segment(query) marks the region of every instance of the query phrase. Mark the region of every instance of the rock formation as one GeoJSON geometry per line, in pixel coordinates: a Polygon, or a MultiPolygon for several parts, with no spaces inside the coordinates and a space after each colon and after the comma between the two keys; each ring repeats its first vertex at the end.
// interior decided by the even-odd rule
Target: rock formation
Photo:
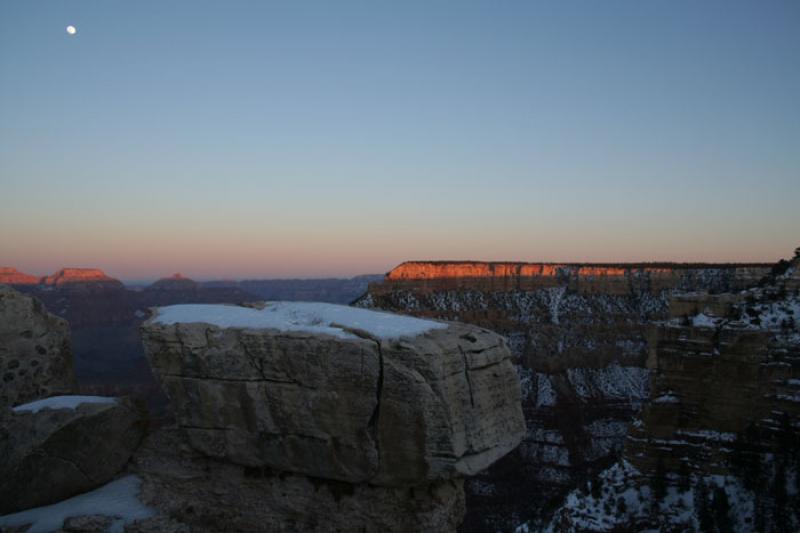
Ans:
{"type": "Polygon", "coordinates": [[[150,290],[159,291],[193,291],[198,289],[198,284],[193,280],[186,277],[179,273],[176,273],[171,276],[159,279],[147,288],[150,290]]]}
{"type": "Polygon", "coordinates": [[[127,400],[69,395],[75,390],[75,385],[68,324],[64,320],[49,314],[38,300],[0,285],[0,366],[3,372],[0,409],[0,514],[10,513],[60,500],[96,487],[111,480],[124,466],[137,446],[144,430],[138,413],[127,400]]]}
{"type": "Polygon", "coordinates": [[[0,418],[0,491],[0,514],[8,513],[56,502],[99,486],[111,480],[125,465],[141,439],[144,430],[139,414],[126,399],[73,396],[56,396],[15,407],[0,418]]]}
{"type": "MultiPolygon", "coordinates": [[[[224,461],[232,471],[263,477],[281,473],[278,479],[261,482],[262,501],[275,500],[277,490],[299,495],[274,511],[286,530],[294,520],[315,521],[321,530],[336,529],[323,521],[336,508],[344,528],[441,531],[454,529],[463,513],[461,478],[485,468],[517,446],[525,430],[520,404],[519,387],[505,341],[496,334],[470,326],[440,323],[333,305],[286,303],[256,309],[226,306],[178,306],[162,309],[141,328],[145,350],[174,405],[178,425],[194,452],[224,461]],[[303,495],[316,482],[327,487],[316,504],[303,495]]],[[[153,468],[144,478],[157,481],[153,468]]],[[[229,483],[232,499],[238,489],[229,483]]]]}
{"type": "Polygon", "coordinates": [[[720,285],[707,287],[713,290],[750,286],[761,278],[770,267],[766,264],[722,264],[631,263],[612,264],[526,263],[460,261],[412,261],[401,264],[386,275],[386,282],[412,282],[411,287],[463,287],[500,290],[533,290],[542,288],[564,286],[579,292],[600,292],[608,294],[626,294],[635,289],[657,290],[701,283],[716,283],[720,285]],[[712,281],[711,277],[719,278],[712,281]]]}
{"type": "Polygon", "coordinates": [[[154,433],[147,438],[134,458],[133,470],[143,481],[140,499],[160,513],[153,519],[126,529],[126,533],[141,532],[181,531],[180,526],[192,531],[220,532],[237,531],[257,531],[280,532],[309,531],[327,532],[358,531],[370,532],[389,531],[439,532],[453,531],[464,515],[464,496],[461,479],[446,480],[414,488],[382,487],[365,484],[352,484],[259,468],[249,468],[228,462],[214,460],[186,445],[181,430],[167,428],[154,433]],[[161,523],[164,519],[171,522],[167,529],[161,523]]]}
{"type": "Polygon", "coordinates": [[[628,427],[649,398],[647,360],[649,323],[667,318],[670,298],[680,291],[704,291],[714,293],[738,290],[753,285],[771,270],[772,265],[630,264],[587,265],[571,264],[458,262],[408,262],[391,271],[383,282],[371,284],[368,292],[355,305],[390,310],[418,316],[471,323],[505,335],[518,363],[528,432],[522,444],[491,469],[466,483],[468,508],[465,530],[505,529],[524,519],[546,516],[568,491],[609,465],[622,453],[628,427]]]}
{"type": "Polygon", "coordinates": [[[14,268],[8,267],[0,267],[0,284],[7,285],[29,286],[39,284],[39,279],[38,277],[21,272],[14,268]]]}
{"type": "Polygon", "coordinates": [[[75,386],[69,329],[66,321],[48,313],[37,299],[20,293],[8,287],[0,286],[0,373],[2,377],[2,387],[0,391],[0,408],[12,406],[56,394],[68,394],[74,392],[75,386]]]}
{"type": "Polygon", "coordinates": [[[42,285],[64,289],[91,290],[114,289],[121,289],[125,286],[118,280],[107,276],[102,270],[94,268],[63,268],[52,275],[44,277],[41,281],[42,285]]]}
{"type": "Polygon", "coordinates": [[[669,319],[651,329],[647,364],[651,371],[650,401],[627,436],[622,460],[590,483],[603,488],[573,495],[557,513],[552,527],[568,532],[590,528],[597,531],[657,529],[673,531],[692,529],[730,531],[796,531],[800,524],[800,497],[798,491],[800,424],[800,296],[800,257],[791,262],[782,262],[757,286],[741,292],[716,295],[697,293],[680,295],[672,300],[669,319]],[[626,504],[618,510],[617,500],[624,499],[626,504]]]}

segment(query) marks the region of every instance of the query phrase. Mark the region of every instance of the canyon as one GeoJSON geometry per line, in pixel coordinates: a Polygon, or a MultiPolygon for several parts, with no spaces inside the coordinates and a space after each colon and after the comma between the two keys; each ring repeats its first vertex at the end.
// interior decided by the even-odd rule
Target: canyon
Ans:
{"type": "Polygon", "coordinates": [[[573,264],[418,261],[404,263],[388,273],[383,281],[371,284],[367,293],[354,305],[478,325],[506,336],[514,354],[523,390],[523,407],[529,432],[519,447],[489,470],[466,484],[468,512],[462,531],[504,530],[522,522],[543,525],[569,492],[612,465],[622,454],[629,428],[649,400],[650,372],[646,365],[651,324],[669,317],[671,296],[687,292],[720,293],[741,290],[755,285],[774,268],[772,264],[573,264]]]}
{"type": "MultiPolygon", "coordinates": [[[[166,392],[155,412],[174,416],[178,426],[149,433],[127,469],[141,478],[141,495],[161,513],[143,529],[232,521],[250,528],[268,515],[237,516],[214,509],[214,498],[234,507],[238,498],[280,507],[285,523],[320,529],[323,514],[345,509],[340,525],[378,523],[368,509],[382,509],[381,528],[475,531],[607,531],[658,528],[674,531],[731,525],[734,530],[788,531],[800,523],[797,481],[800,477],[796,447],[800,425],[800,340],[796,320],[800,312],[800,258],[773,264],[575,264],[420,261],[404,263],[367,287],[352,309],[388,311],[447,324],[453,341],[435,340],[437,333],[391,344],[360,328],[341,329],[351,340],[320,341],[295,331],[263,335],[221,326],[157,322],[146,307],[131,307],[149,359],[143,359],[154,390],[166,392]],[[446,410],[466,417],[460,429],[433,417],[443,409],[425,400],[431,390],[451,404],[446,410]],[[518,402],[520,422],[509,423],[486,408],[518,402]],[[388,473],[379,468],[380,449],[404,459],[388,473]],[[501,368],[502,382],[520,387],[516,401],[503,395],[494,381],[501,368]],[[332,351],[342,355],[341,367],[327,368],[316,355],[332,351]],[[342,413],[331,413],[325,396],[349,405],[342,413]],[[420,354],[434,354],[445,366],[429,367],[420,354]],[[318,493],[319,513],[305,495],[312,485],[318,493]],[[478,444],[493,434],[506,436],[505,444],[478,444]],[[369,422],[376,405],[385,403],[388,413],[369,422]],[[458,457],[464,450],[482,451],[466,462],[458,457]],[[274,497],[279,493],[292,495],[288,508],[274,497]],[[364,422],[374,431],[347,433],[364,422]],[[491,460],[473,462],[492,449],[491,460]]],[[[56,285],[22,289],[79,314],[110,292],[136,293],[130,300],[158,305],[255,302],[260,298],[238,290],[245,282],[217,284],[229,302],[205,302],[204,286],[177,274],[137,291],[108,285],[101,289],[82,289],[79,275],[72,290],[56,285]]],[[[246,303],[242,313],[264,311],[264,303],[246,303]]],[[[136,330],[129,343],[140,342],[136,330]]]]}

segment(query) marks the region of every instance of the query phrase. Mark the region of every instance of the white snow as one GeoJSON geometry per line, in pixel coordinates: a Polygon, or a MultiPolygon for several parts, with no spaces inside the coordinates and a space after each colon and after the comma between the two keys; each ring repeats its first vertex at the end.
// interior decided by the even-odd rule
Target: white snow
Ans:
{"type": "Polygon", "coordinates": [[[141,503],[137,496],[141,481],[136,475],[129,475],[111,482],[94,490],[51,505],[30,509],[0,517],[0,529],[32,524],[26,533],[43,533],[58,530],[66,519],[73,516],[94,515],[110,516],[115,519],[108,531],[115,533],[121,533],[125,525],[137,520],[147,518],[153,515],[154,511],[141,503]]]}
{"type": "Polygon", "coordinates": [[[196,304],[176,305],[158,308],[153,322],[167,325],[179,323],[204,323],[226,328],[275,329],[283,331],[298,331],[333,335],[340,338],[358,338],[343,328],[362,330],[379,339],[390,339],[416,336],[435,329],[443,329],[448,327],[443,323],[400,315],[334,304],[310,302],[269,302],[264,309],[258,309],[228,305],[196,304]]]}
{"type": "Polygon", "coordinates": [[[734,442],[736,439],[736,434],[728,432],[721,432],[710,430],[677,430],[676,435],[687,437],[700,438],[720,442],[734,442]]]}
{"type": "Polygon", "coordinates": [[[549,377],[544,374],[537,374],[537,390],[536,407],[548,407],[556,405],[557,398],[556,395],[555,390],[549,377]]]}
{"type": "Polygon", "coordinates": [[[704,314],[700,313],[692,318],[692,325],[695,327],[703,327],[712,328],[716,327],[719,320],[704,314]]]}
{"type": "Polygon", "coordinates": [[[653,400],[653,403],[660,404],[673,404],[680,403],[680,399],[676,395],[670,391],[670,392],[661,395],[657,397],[653,400]]]}
{"type": "Polygon", "coordinates": [[[113,397],[90,396],[72,395],[64,395],[62,396],[55,396],[20,405],[13,408],[13,412],[29,412],[36,413],[43,409],[75,409],[80,405],[85,403],[108,404],[116,403],[117,399],[113,397]]]}

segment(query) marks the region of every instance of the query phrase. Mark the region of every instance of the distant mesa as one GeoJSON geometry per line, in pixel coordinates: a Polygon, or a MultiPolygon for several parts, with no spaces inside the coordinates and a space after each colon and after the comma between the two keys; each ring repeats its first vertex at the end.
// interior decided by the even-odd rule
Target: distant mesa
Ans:
{"type": "Polygon", "coordinates": [[[0,284],[11,285],[35,285],[39,283],[39,277],[21,272],[14,268],[10,267],[0,267],[0,284]]]}
{"type": "Polygon", "coordinates": [[[171,276],[160,279],[148,287],[149,290],[159,290],[182,291],[192,291],[198,289],[198,284],[193,280],[184,276],[180,273],[176,273],[171,276]]]}
{"type": "Polygon", "coordinates": [[[63,268],[52,275],[45,277],[41,280],[41,284],[49,287],[58,288],[85,288],[120,289],[124,288],[122,282],[114,278],[107,276],[102,270],[93,268],[63,268]]]}
{"type": "Polygon", "coordinates": [[[386,275],[385,281],[453,279],[463,278],[478,279],[482,278],[501,279],[574,277],[580,278],[589,277],[624,277],[636,272],[659,276],[670,275],[682,270],[716,268],[746,270],[750,269],[765,270],[772,265],[768,263],[713,264],[701,263],[537,263],[511,262],[457,261],[409,261],[401,264],[386,275]]]}

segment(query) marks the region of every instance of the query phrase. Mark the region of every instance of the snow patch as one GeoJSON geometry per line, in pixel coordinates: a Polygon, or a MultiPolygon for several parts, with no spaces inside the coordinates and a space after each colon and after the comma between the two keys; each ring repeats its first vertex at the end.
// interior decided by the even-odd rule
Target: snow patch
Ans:
{"type": "Polygon", "coordinates": [[[126,525],[134,521],[153,516],[154,511],[140,502],[137,497],[141,481],[138,476],[130,475],[111,482],[94,490],[51,505],[30,509],[0,517],[0,529],[32,525],[25,533],[42,533],[59,530],[65,519],[76,516],[93,515],[111,516],[114,520],[108,531],[112,533],[121,533],[126,525]]]}
{"type": "Polygon", "coordinates": [[[653,401],[653,403],[660,404],[675,404],[680,403],[679,399],[674,393],[670,392],[661,395],[657,397],[653,401]]]}
{"type": "Polygon", "coordinates": [[[542,374],[536,374],[537,382],[537,388],[536,407],[548,407],[556,405],[556,400],[557,400],[555,391],[549,376],[542,374]]]}
{"type": "Polygon", "coordinates": [[[113,397],[90,396],[72,395],[64,395],[62,396],[56,396],[16,406],[12,410],[17,413],[24,412],[29,412],[36,413],[43,409],[75,409],[80,405],[85,403],[104,404],[112,404],[117,403],[117,399],[113,397]]]}
{"type": "Polygon", "coordinates": [[[692,325],[695,327],[699,327],[714,328],[718,325],[719,320],[701,313],[696,315],[692,319],[692,325]]]}
{"type": "Polygon", "coordinates": [[[391,339],[418,336],[431,330],[448,328],[446,324],[438,322],[371,310],[327,303],[305,302],[270,302],[262,309],[258,309],[228,305],[202,304],[175,305],[158,308],[156,316],[152,319],[153,323],[168,325],[180,323],[204,323],[226,328],[274,329],[282,331],[298,331],[331,335],[341,338],[358,338],[345,329],[362,330],[375,337],[382,339],[391,339]]]}

